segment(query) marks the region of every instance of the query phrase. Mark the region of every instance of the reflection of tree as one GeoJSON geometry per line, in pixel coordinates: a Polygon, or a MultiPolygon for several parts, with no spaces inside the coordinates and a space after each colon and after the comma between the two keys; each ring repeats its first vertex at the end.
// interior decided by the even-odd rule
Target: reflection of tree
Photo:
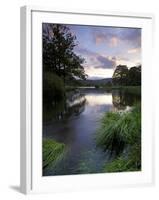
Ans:
{"type": "Polygon", "coordinates": [[[61,101],[55,102],[51,105],[48,106],[44,106],[44,117],[43,121],[45,122],[52,121],[57,121],[66,119],[70,118],[74,116],[77,116],[84,111],[86,102],[85,95],[80,93],[81,92],[76,92],[72,93],[71,91],[71,93],[67,95],[67,99],[61,101]]]}
{"type": "Polygon", "coordinates": [[[118,109],[119,110],[123,110],[127,107],[125,106],[133,106],[133,104],[141,100],[141,96],[136,94],[132,94],[126,91],[122,90],[112,90],[112,95],[113,103],[114,107],[118,109]]]}

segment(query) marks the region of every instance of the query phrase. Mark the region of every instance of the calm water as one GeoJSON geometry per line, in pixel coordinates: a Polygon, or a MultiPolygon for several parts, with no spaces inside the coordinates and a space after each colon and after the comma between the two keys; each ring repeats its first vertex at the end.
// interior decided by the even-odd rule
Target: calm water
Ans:
{"type": "Polygon", "coordinates": [[[138,100],[139,97],[133,95],[127,94],[119,90],[107,91],[100,89],[80,89],[73,93],[68,93],[66,102],[59,102],[52,106],[50,106],[44,109],[43,137],[44,138],[51,138],[59,142],[66,144],[67,150],[68,148],[65,158],[56,165],[56,167],[51,167],[43,170],[43,175],[57,175],[89,173],[95,173],[102,172],[103,165],[108,162],[112,159],[109,152],[103,152],[102,149],[96,147],[95,138],[96,132],[100,125],[100,120],[105,112],[120,110],[126,110],[130,108],[134,102],[138,100]]]}

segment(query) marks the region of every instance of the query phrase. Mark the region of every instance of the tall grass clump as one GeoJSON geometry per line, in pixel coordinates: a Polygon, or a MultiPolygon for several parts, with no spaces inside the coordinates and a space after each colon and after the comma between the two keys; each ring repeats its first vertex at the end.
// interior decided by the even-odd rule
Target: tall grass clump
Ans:
{"type": "Polygon", "coordinates": [[[105,114],[101,122],[101,128],[98,130],[96,138],[97,145],[103,148],[103,150],[108,150],[112,153],[114,153],[116,157],[115,158],[109,165],[105,167],[104,171],[130,171],[133,169],[135,170],[141,167],[141,106],[138,104],[133,107],[130,111],[126,112],[118,113],[120,112],[110,112],[105,114]],[[125,148],[127,152],[125,154],[124,152],[125,148]]]}
{"type": "Polygon", "coordinates": [[[131,146],[128,151],[128,154],[123,154],[114,159],[113,161],[109,163],[104,166],[103,172],[120,172],[133,171],[137,171],[141,170],[141,144],[139,141],[138,143],[131,146]]]}
{"type": "Polygon", "coordinates": [[[61,143],[59,143],[51,139],[44,139],[43,142],[43,169],[47,167],[48,167],[53,164],[54,165],[56,165],[57,162],[63,158],[65,151],[65,144],[61,143]]]}

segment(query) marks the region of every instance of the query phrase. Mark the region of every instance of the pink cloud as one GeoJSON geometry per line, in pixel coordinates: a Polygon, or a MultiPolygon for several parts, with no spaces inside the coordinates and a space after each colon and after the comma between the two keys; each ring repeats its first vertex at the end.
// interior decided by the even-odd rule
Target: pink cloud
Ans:
{"type": "Polygon", "coordinates": [[[133,49],[129,49],[128,52],[129,54],[133,54],[139,52],[140,50],[140,48],[131,48],[133,49]]]}
{"type": "Polygon", "coordinates": [[[119,42],[119,38],[115,36],[111,36],[111,38],[109,35],[109,37],[105,34],[101,34],[103,33],[95,35],[95,41],[96,45],[103,44],[103,43],[107,44],[111,47],[116,47],[117,46],[119,42]]]}
{"type": "Polygon", "coordinates": [[[116,47],[118,45],[119,41],[119,39],[117,37],[113,36],[110,40],[110,46],[112,47],[116,47]]]}
{"type": "Polygon", "coordinates": [[[106,41],[107,38],[106,35],[102,34],[98,34],[96,35],[95,36],[95,42],[97,45],[102,43],[106,41]]]}

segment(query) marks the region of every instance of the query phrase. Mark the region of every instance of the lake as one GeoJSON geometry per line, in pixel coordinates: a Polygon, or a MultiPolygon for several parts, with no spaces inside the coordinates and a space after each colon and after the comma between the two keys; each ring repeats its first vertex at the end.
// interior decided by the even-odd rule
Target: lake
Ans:
{"type": "Polygon", "coordinates": [[[109,151],[102,151],[102,149],[96,146],[95,136],[97,131],[100,126],[100,121],[104,113],[111,111],[125,111],[129,110],[134,103],[140,100],[140,96],[119,90],[112,90],[108,91],[103,89],[87,88],[80,88],[73,92],[69,92],[66,96],[66,100],[60,101],[62,102],[57,102],[50,106],[45,106],[43,109],[43,138],[49,138],[65,144],[67,148],[67,152],[64,159],[63,159],[57,163],[56,167],[50,166],[49,168],[43,169],[43,176],[56,175],[82,174],[89,173],[101,173],[103,168],[104,164],[111,161],[113,157],[109,151]]]}

